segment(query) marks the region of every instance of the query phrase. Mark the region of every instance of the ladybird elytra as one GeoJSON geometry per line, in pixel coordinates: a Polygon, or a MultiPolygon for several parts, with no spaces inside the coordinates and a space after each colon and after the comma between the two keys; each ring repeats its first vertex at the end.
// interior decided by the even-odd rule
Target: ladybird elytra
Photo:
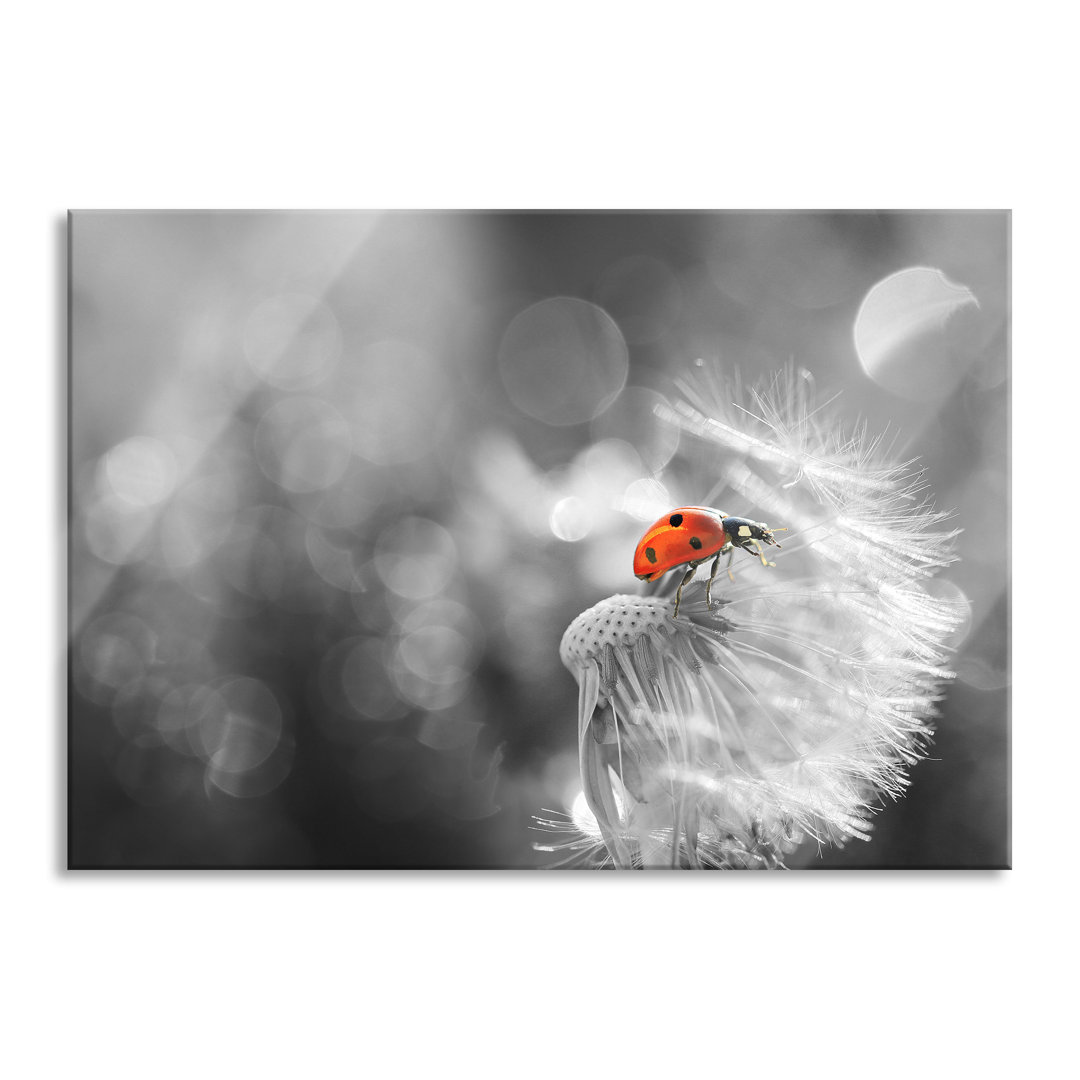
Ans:
{"type": "Polygon", "coordinates": [[[718,553],[730,541],[722,523],[725,516],[721,511],[702,507],[684,507],[673,511],[660,519],[649,528],[639,543],[634,558],[634,573],[640,580],[655,581],[668,571],[691,561],[704,560],[718,553]]]}

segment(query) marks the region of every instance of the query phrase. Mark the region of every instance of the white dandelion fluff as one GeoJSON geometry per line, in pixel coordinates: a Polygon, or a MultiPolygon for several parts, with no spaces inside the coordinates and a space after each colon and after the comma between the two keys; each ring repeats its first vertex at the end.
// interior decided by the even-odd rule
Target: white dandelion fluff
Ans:
{"type": "Polygon", "coordinates": [[[579,683],[578,742],[583,801],[566,821],[540,821],[564,861],[618,867],[777,868],[800,843],[837,844],[870,836],[870,818],[883,801],[904,794],[908,768],[924,756],[942,681],[948,678],[946,640],[960,613],[925,589],[929,577],[952,560],[953,533],[940,528],[945,516],[929,503],[923,477],[911,463],[896,464],[864,428],[845,434],[827,404],[816,405],[810,375],[790,370],[745,398],[702,365],[679,387],[684,397],[662,415],[692,437],[690,473],[705,503],[760,517],[789,529],[771,567],[747,561],[736,565],[734,582],[720,574],[707,607],[704,584],[687,585],[678,620],[670,597],[616,595],[575,618],[563,637],[560,657],[579,683]]]}

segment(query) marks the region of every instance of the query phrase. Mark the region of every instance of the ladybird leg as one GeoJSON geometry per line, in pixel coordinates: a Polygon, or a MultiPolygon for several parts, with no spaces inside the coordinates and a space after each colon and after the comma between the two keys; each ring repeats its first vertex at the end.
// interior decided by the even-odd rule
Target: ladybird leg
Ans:
{"type": "Polygon", "coordinates": [[[713,583],[717,575],[721,555],[718,552],[710,568],[710,575],[706,584],[706,599],[707,607],[711,610],[712,602],[711,592],[713,583]]]}
{"type": "Polygon", "coordinates": [[[754,549],[751,545],[756,542],[752,540],[746,540],[743,544],[737,545],[740,549],[744,551],[752,558],[761,560],[764,565],[768,565],[759,551],[754,549]]]}
{"type": "MultiPolygon", "coordinates": [[[[763,566],[768,567],[777,565],[774,563],[769,561],[764,552],[764,546],[758,541],[754,541],[758,549],[757,553],[763,566]]],[[[781,545],[775,544],[774,540],[774,545],[779,547],[781,545]]]]}
{"type": "Polygon", "coordinates": [[[727,568],[726,566],[727,573],[731,582],[734,583],[735,578],[731,568],[734,556],[734,547],[731,547],[728,556],[727,568]]]}
{"type": "Polygon", "coordinates": [[[677,618],[681,601],[681,597],[683,588],[695,575],[698,563],[691,564],[677,590],[676,595],[675,609],[672,618],[677,618]]]}

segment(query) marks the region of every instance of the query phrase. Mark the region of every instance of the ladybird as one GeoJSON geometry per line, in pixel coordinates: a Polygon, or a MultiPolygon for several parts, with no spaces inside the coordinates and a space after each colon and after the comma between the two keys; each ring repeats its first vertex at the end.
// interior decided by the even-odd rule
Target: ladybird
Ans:
{"type": "Polygon", "coordinates": [[[697,567],[712,557],[713,561],[706,587],[706,603],[711,605],[711,587],[717,575],[721,554],[729,553],[728,574],[735,548],[740,548],[769,565],[761,550],[762,544],[780,547],[768,525],[741,517],[730,516],[714,508],[694,506],[677,508],[664,516],[649,528],[637,546],[634,557],[634,574],[643,581],[654,581],[673,568],[686,565],[688,568],[677,590],[673,617],[677,619],[683,587],[694,577],[697,567]]]}

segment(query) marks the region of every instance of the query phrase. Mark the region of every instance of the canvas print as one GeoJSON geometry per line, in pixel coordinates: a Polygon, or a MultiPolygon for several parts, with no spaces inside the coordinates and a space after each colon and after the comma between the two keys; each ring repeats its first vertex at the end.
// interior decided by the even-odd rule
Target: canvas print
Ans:
{"type": "Polygon", "coordinates": [[[68,857],[71,868],[631,870],[989,869],[1009,866],[1009,214],[1003,210],[828,212],[73,212],[69,217],[69,530],[68,857]]]}

